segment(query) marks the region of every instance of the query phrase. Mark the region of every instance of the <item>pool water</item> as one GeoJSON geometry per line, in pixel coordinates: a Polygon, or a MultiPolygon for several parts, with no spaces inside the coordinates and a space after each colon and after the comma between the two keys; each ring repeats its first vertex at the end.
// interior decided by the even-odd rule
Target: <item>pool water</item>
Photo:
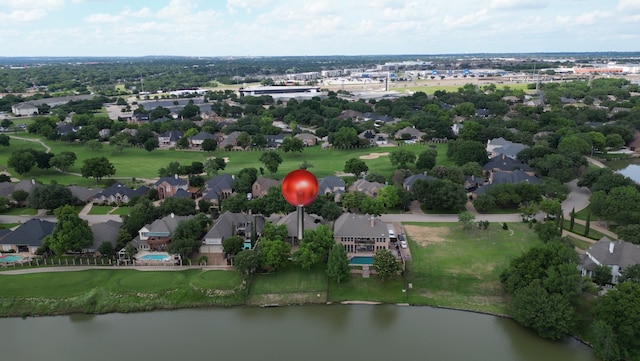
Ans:
{"type": "Polygon", "coordinates": [[[7,263],[20,261],[23,257],[22,256],[12,255],[3,255],[1,256],[0,257],[0,262],[4,262],[7,263]]]}
{"type": "Polygon", "coordinates": [[[354,256],[349,262],[349,264],[358,265],[371,265],[373,262],[373,257],[367,256],[354,256]]]}
{"type": "Polygon", "coordinates": [[[170,257],[166,254],[148,254],[138,258],[141,260],[149,260],[162,261],[166,261],[170,260],[170,257]]]}

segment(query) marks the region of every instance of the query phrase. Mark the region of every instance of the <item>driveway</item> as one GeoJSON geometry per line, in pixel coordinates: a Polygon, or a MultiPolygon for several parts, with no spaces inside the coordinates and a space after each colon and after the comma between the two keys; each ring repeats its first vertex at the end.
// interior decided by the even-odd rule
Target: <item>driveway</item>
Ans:
{"type": "Polygon", "coordinates": [[[573,209],[577,212],[585,208],[589,205],[589,199],[591,194],[590,190],[586,187],[578,187],[576,179],[566,184],[569,186],[570,192],[566,200],[562,203],[562,207],[565,218],[570,217],[571,210],[573,209]]]}

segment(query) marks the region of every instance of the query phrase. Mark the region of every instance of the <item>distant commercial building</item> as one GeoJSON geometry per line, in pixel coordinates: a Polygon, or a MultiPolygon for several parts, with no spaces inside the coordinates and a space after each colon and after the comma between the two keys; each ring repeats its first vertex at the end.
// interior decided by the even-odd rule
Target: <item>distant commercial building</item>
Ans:
{"type": "Polygon", "coordinates": [[[254,96],[269,95],[275,98],[287,98],[308,97],[312,97],[320,95],[321,91],[319,86],[259,86],[255,87],[240,88],[239,90],[240,97],[249,96],[254,96]]]}

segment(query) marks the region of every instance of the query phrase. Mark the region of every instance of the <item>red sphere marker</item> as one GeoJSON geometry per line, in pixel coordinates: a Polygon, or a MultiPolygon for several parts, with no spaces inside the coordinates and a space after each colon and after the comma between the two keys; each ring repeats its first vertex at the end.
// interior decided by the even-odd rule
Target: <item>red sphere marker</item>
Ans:
{"type": "Polygon", "coordinates": [[[305,206],[313,202],[318,193],[319,188],[317,178],[311,173],[305,170],[295,170],[286,175],[282,184],[282,192],[285,199],[291,205],[298,207],[305,206]]]}

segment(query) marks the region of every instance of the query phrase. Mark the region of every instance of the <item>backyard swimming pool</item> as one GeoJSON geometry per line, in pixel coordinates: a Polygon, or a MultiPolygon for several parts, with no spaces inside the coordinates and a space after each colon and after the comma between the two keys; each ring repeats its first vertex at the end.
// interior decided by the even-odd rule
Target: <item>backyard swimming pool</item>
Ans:
{"type": "Polygon", "coordinates": [[[161,253],[159,254],[147,254],[142,256],[138,258],[139,260],[150,261],[148,260],[155,261],[168,261],[172,258],[166,253],[161,253]]]}
{"type": "Polygon", "coordinates": [[[15,262],[22,260],[23,257],[18,255],[3,255],[1,256],[0,257],[0,262],[6,263],[10,263],[15,262]]]}
{"type": "Polygon", "coordinates": [[[373,257],[367,256],[354,256],[349,262],[349,264],[356,265],[371,265],[373,262],[373,257]]]}

